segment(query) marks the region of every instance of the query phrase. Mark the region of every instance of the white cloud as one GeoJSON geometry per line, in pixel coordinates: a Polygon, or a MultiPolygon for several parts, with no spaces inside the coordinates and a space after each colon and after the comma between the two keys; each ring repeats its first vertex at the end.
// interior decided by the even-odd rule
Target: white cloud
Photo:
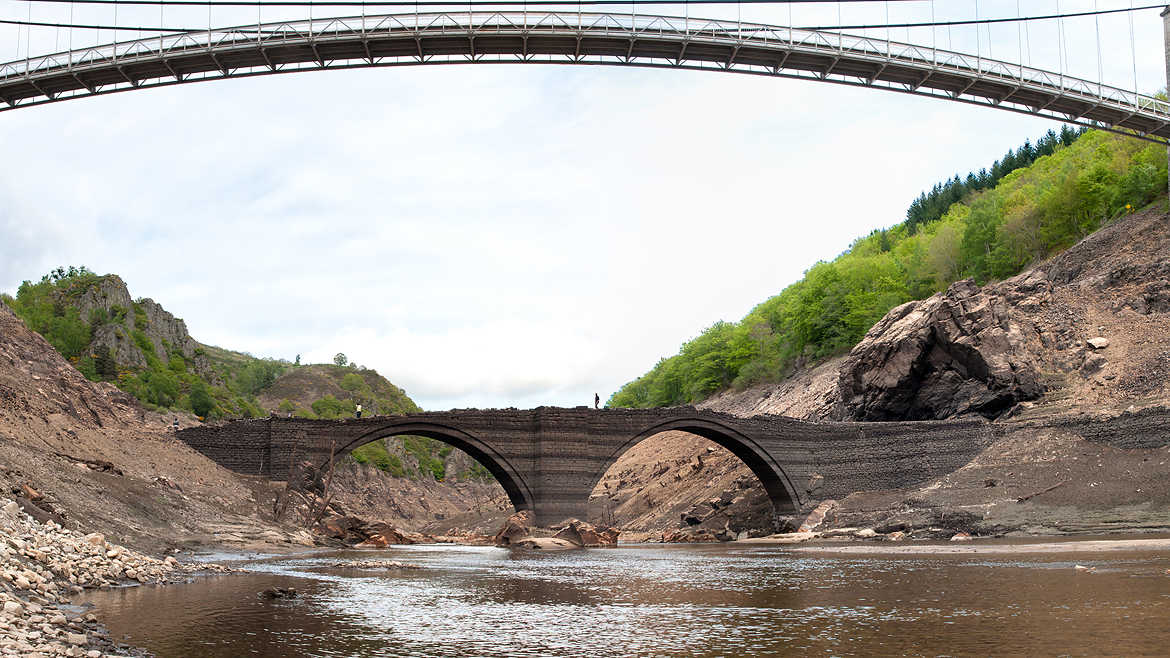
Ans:
{"type": "Polygon", "coordinates": [[[832,258],[858,236],[902,220],[907,203],[939,179],[985,165],[1053,125],[1046,121],[952,103],[822,84],[712,73],[595,67],[477,65],[321,72],[182,86],[81,100],[0,114],[0,141],[13,156],[0,161],[0,290],[8,291],[60,264],[80,264],[123,275],[135,296],[150,296],[184,319],[198,340],[263,355],[328,362],[337,351],[386,375],[426,408],[591,404],[594,391],[605,397],[717,319],[736,320],[818,260],[832,258]]]}

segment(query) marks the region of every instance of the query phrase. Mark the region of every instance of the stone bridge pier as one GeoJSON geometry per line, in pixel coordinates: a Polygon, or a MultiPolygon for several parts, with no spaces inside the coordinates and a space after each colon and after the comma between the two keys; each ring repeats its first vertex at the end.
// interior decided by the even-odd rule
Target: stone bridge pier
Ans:
{"type": "Polygon", "coordinates": [[[881,423],[816,423],[775,416],[737,417],[690,407],[640,410],[543,407],[529,410],[460,410],[333,421],[277,418],[233,422],[184,430],[177,435],[189,445],[227,468],[241,473],[285,479],[292,463],[308,460],[319,466],[371,441],[398,435],[418,435],[437,439],[465,451],[487,468],[504,488],[516,510],[531,509],[539,525],[553,525],[569,517],[587,518],[589,494],[604,474],[631,446],[662,432],[676,430],[697,434],[729,450],[748,466],[768,493],[777,517],[805,512],[822,499],[842,497],[855,491],[904,487],[924,482],[961,467],[994,439],[989,426],[981,421],[881,423]]]}

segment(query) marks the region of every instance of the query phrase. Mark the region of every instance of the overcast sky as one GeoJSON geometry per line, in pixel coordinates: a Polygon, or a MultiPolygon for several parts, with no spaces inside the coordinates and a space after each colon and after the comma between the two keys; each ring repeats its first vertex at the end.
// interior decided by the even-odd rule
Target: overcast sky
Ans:
{"type": "MultiPolygon", "coordinates": [[[[714,73],[609,67],[473,65],[315,72],[146,90],[0,113],[0,291],[7,292],[61,264],[122,275],[134,297],[151,297],[185,321],[196,340],[257,355],[324,363],[340,352],[390,378],[426,409],[589,404],[595,391],[604,399],[716,320],[736,320],[798,278],[814,261],[836,257],[856,237],[902,220],[909,201],[943,177],[989,165],[1007,150],[1059,124],[963,104],[826,84],[714,73]]],[[[1108,40],[1125,31],[1124,47],[1105,44],[1105,81],[1133,87],[1134,56],[1143,92],[1163,87],[1160,22],[1155,11],[1138,14],[1137,48],[1131,57],[1126,17],[1106,24],[1108,40]]],[[[1037,24],[1025,44],[1016,27],[998,28],[977,44],[954,31],[893,35],[918,40],[944,39],[1057,66],[1058,54],[1037,24]]],[[[1097,77],[1094,22],[1068,27],[1069,69],[1086,77],[1097,77]]],[[[867,10],[847,6],[843,20],[885,19],[881,2],[867,10]]],[[[984,2],[981,15],[1014,15],[1016,2],[984,2]]],[[[15,31],[0,32],[0,60],[15,57],[15,31]]],[[[929,16],[929,2],[893,7],[904,18],[929,16]]],[[[47,33],[32,35],[32,54],[62,45],[47,33]]],[[[795,23],[837,19],[801,8],[795,23]]],[[[28,5],[8,1],[4,16],[23,15],[28,5]]],[[[774,9],[760,20],[787,22],[787,9],[774,9]]],[[[1056,2],[1022,3],[1052,12],[1056,2]]],[[[1065,11],[1094,4],[1065,1],[1065,11]]]]}

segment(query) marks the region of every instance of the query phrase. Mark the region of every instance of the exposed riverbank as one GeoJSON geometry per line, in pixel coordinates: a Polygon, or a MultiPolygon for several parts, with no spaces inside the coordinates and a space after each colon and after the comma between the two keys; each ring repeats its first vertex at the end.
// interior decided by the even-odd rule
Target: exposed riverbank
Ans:
{"type": "Polygon", "coordinates": [[[221,658],[249,655],[397,655],[426,656],[504,655],[523,656],[560,655],[621,656],[818,655],[1157,655],[1169,644],[1170,560],[1163,550],[1059,554],[904,556],[814,554],[788,547],[733,542],[701,545],[642,545],[554,552],[443,545],[398,546],[372,551],[318,551],[240,562],[241,573],[178,586],[93,590],[80,597],[112,631],[164,658],[198,656],[221,658]],[[296,587],[295,599],[265,599],[256,594],[273,587],[296,587]],[[372,559],[418,568],[356,569],[372,559]]]}
{"type": "MultiPolygon", "coordinates": [[[[1170,548],[1170,537],[1146,538],[1127,538],[1114,539],[1071,538],[1067,541],[1024,543],[1017,542],[1001,543],[996,540],[974,540],[962,543],[930,544],[907,543],[897,544],[872,542],[860,543],[840,543],[794,546],[795,551],[824,554],[934,555],[956,555],[979,554],[1014,555],[1092,553],[1108,553],[1132,551],[1164,551],[1170,548]]],[[[761,543],[767,543],[766,540],[752,540],[761,543]]]]}
{"type": "MultiPolygon", "coordinates": [[[[737,565],[758,571],[761,578],[773,578],[793,568],[790,560],[776,560],[783,555],[814,558],[807,568],[822,569],[855,555],[932,559],[947,556],[987,555],[999,559],[1057,559],[1066,554],[1093,566],[1061,565],[1070,571],[1110,571],[1108,555],[1165,555],[1170,537],[1125,537],[1076,541],[980,540],[946,544],[870,539],[833,531],[689,546],[646,544],[548,553],[544,550],[455,545],[444,543],[341,551],[303,547],[285,555],[220,552],[214,559],[230,562],[236,573],[228,578],[192,579],[195,574],[225,573],[233,569],[205,562],[183,563],[172,557],[154,558],[106,541],[100,533],[81,534],[24,514],[15,502],[0,501],[0,525],[5,539],[0,552],[0,655],[96,657],[148,655],[183,656],[189,641],[207,645],[209,656],[234,656],[249,650],[270,656],[273,646],[256,644],[268,636],[248,631],[249,624],[293,624],[293,641],[279,650],[311,653],[338,643],[373,650],[363,615],[353,619],[352,610],[381,614],[381,599],[404,587],[443,607],[455,604],[483,578],[511,592],[534,573],[544,578],[580,580],[574,570],[592,574],[600,567],[611,581],[626,576],[636,582],[652,582],[655,568],[685,566],[689,579],[719,596],[735,598],[760,587],[743,581],[730,588],[712,578],[729,558],[737,565]],[[193,636],[183,625],[184,620],[199,628],[206,624],[190,616],[208,614],[225,627],[193,636]],[[263,591],[297,588],[294,598],[264,598],[263,591]],[[137,647],[113,641],[111,635],[128,634],[137,647]],[[80,598],[87,607],[69,605],[80,598]],[[174,587],[137,587],[181,584],[174,587]]],[[[451,655],[447,649],[466,649],[485,642],[502,650],[508,642],[519,642],[504,617],[502,633],[473,639],[446,623],[435,632],[453,644],[412,647],[425,655],[451,655]]],[[[666,612],[660,607],[654,612],[699,633],[700,620],[682,609],[666,612]]],[[[513,603],[524,608],[556,601],[542,597],[537,601],[523,597],[513,603]]],[[[583,605],[604,607],[600,593],[586,595],[583,605]]],[[[706,655],[683,645],[671,646],[672,653],[706,655]]],[[[1170,563],[1150,565],[1148,577],[1170,569],[1170,563]]],[[[496,593],[474,606],[497,605],[496,593]]],[[[547,634],[533,640],[552,651],[547,634]]],[[[615,603],[626,597],[619,589],[609,593],[615,603]]],[[[889,568],[876,567],[877,579],[889,568]]],[[[779,598],[771,606],[789,605],[779,598]]],[[[773,641],[761,635],[754,642],[773,641]]],[[[820,624],[814,617],[803,623],[820,624]]]]}
{"type": "Polygon", "coordinates": [[[140,655],[136,649],[113,641],[94,615],[68,604],[70,599],[86,589],[103,589],[131,585],[173,583],[188,580],[194,573],[224,573],[227,568],[211,563],[183,564],[173,557],[155,558],[109,542],[99,533],[81,534],[62,527],[51,520],[43,524],[21,511],[16,501],[0,500],[0,533],[3,537],[0,553],[0,652],[4,655],[37,656],[85,656],[89,658],[112,655],[140,655]]]}

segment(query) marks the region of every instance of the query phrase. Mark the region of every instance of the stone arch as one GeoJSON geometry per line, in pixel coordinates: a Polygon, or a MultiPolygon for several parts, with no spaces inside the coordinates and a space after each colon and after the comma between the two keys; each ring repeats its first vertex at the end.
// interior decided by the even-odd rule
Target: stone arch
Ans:
{"type": "Polygon", "coordinates": [[[523,476],[508,460],[489,445],[463,430],[438,423],[404,419],[399,422],[389,422],[364,433],[338,448],[337,454],[346,454],[359,447],[373,441],[400,435],[416,435],[438,440],[465,452],[486,468],[503,488],[516,510],[533,509],[535,498],[528,483],[523,476]]]}
{"type": "Polygon", "coordinates": [[[753,439],[731,426],[714,420],[694,417],[680,417],[658,423],[643,430],[623,443],[607,458],[598,471],[590,489],[594,487],[623,454],[639,443],[658,434],[668,431],[683,431],[705,438],[730,451],[745,464],[760,481],[769,497],[775,517],[790,515],[800,511],[803,501],[784,470],[768,452],[753,439]]]}

